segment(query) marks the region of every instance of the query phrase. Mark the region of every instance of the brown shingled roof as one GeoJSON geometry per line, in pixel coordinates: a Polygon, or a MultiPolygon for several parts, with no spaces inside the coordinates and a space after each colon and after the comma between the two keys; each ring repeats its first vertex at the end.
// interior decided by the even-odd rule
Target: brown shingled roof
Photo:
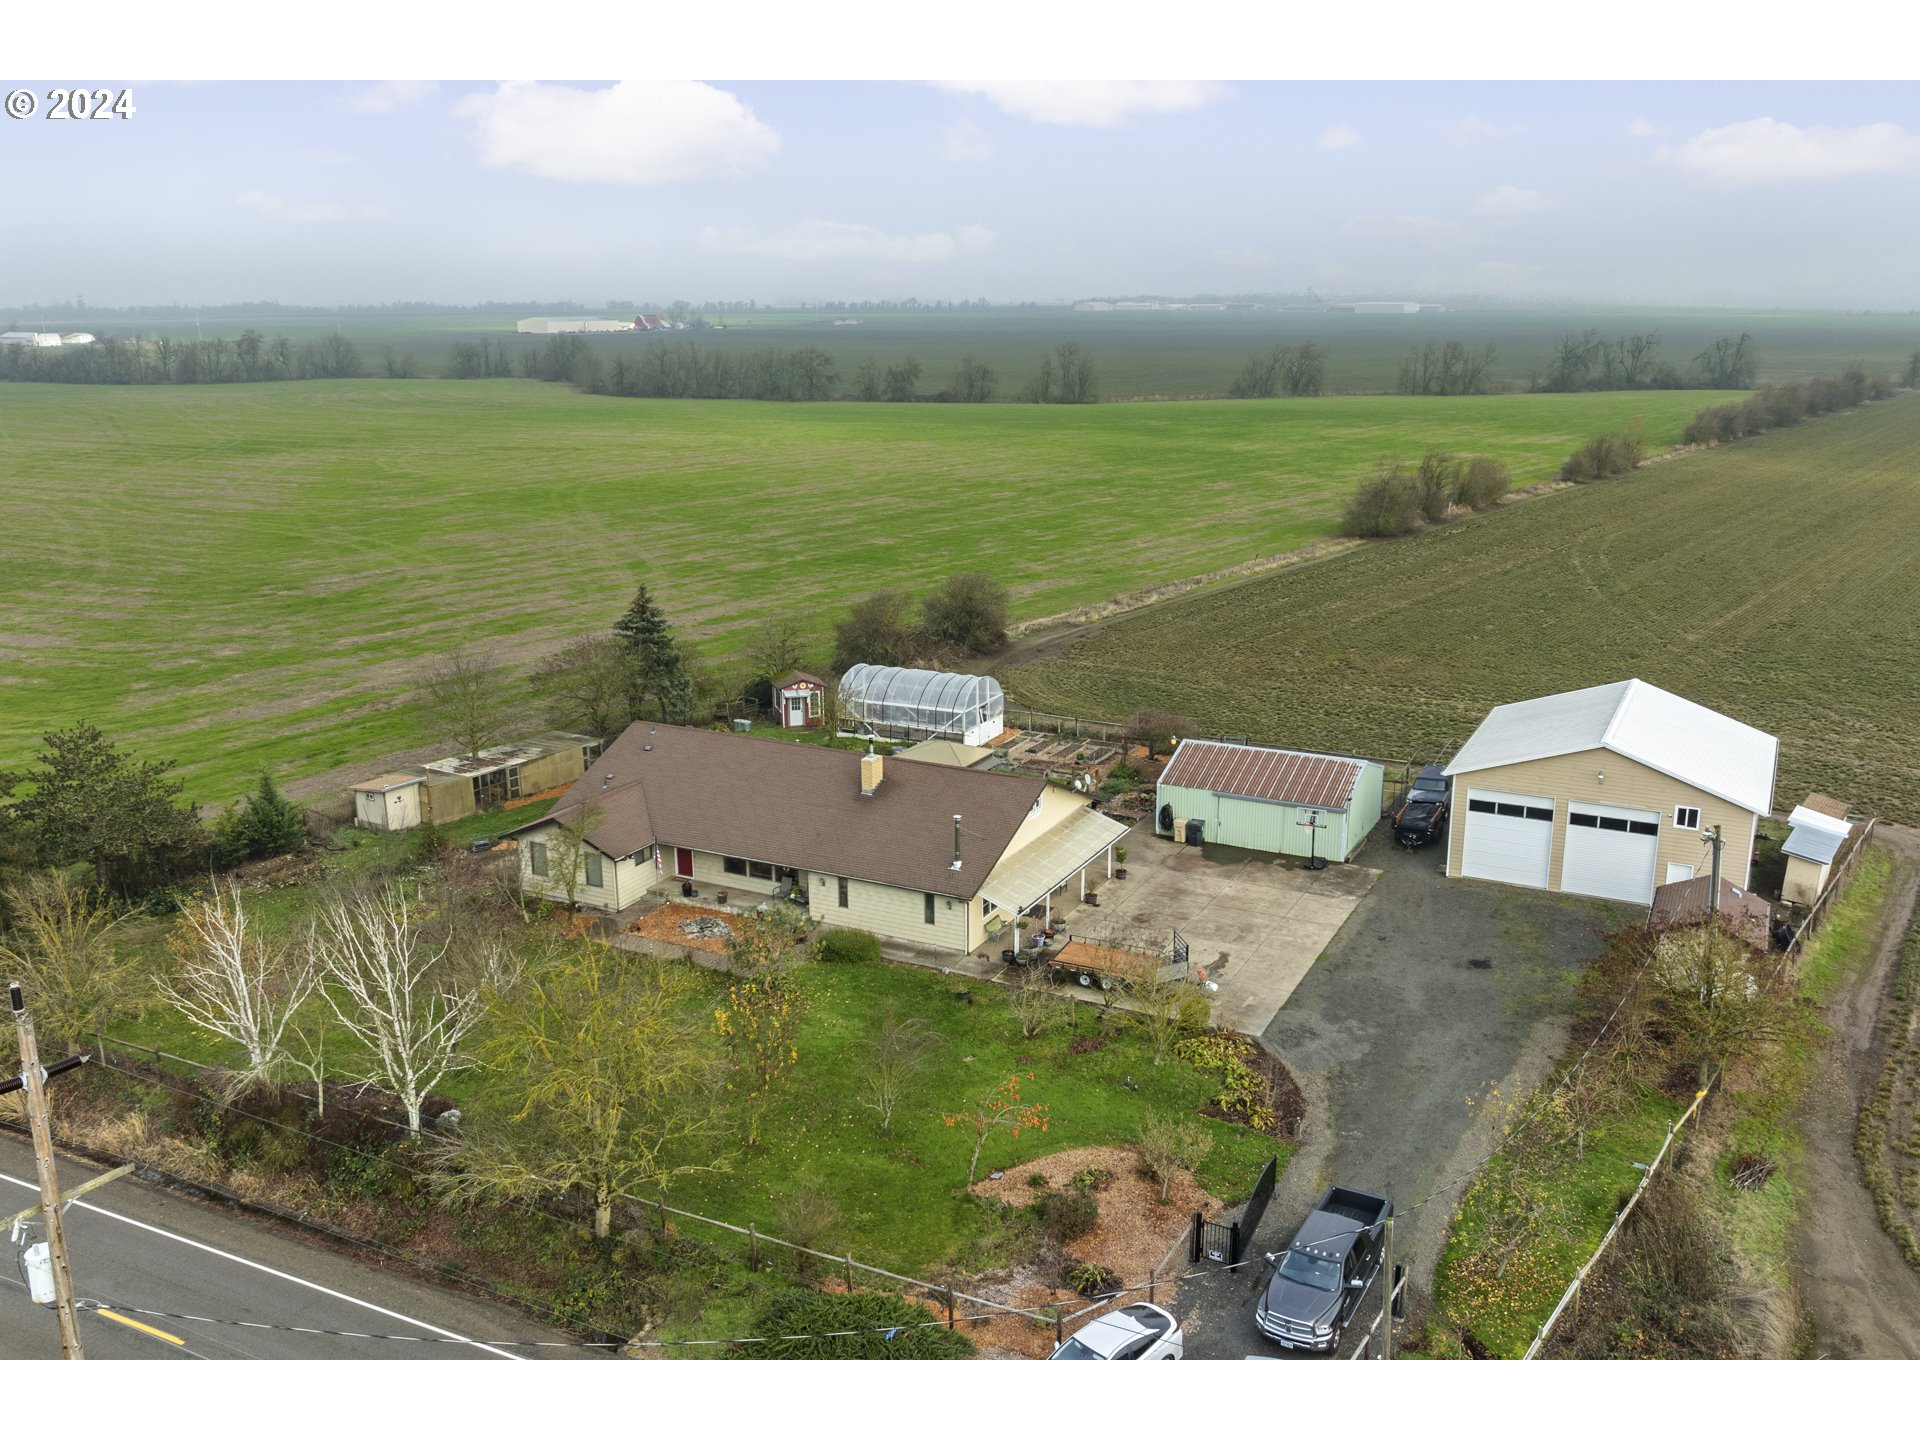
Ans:
{"type": "Polygon", "coordinates": [[[599,805],[602,814],[588,837],[595,847],[618,858],[658,843],[971,899],[1040,798],[1046,782],[1037,778],[1002,775],[888,757],[879,789],[870,798],[861,795],[858,752],[642,722],[629,727],[568,791],[547,818],[565,819],[585,805],[599,805]],[[954,814],[963,815],[962,870],[952,870],[954,814]]]}
{"type": "Polygon", "coordinates": [[[1160,776],[1160,784],[1323,809],[1343,810],[1349,802],[1362,769],[1361,761],[1229,743],[1186,739],[1160,776]]]}
{"type": "MultiPolygon", "coordinates": [[[[1650,911],[1650,924],[1656,929],[1665,929],[1675,925],[1699,923],[1708,918],[1712,883],[1711,876],[1698,876],[1688,880],[1672,882],[1656,888],[1650,911]]],[[[1723,877],[1720,882],[1720,911],[1736,934],[1757,948],[1766,949],[1769,943],[1770,907],[1761,898],[1734,885],[1723,877]]]]}
{"type": "Polygon", "coordinates": [[[1840,820],[1846,820],[1849,815],[1849,806],[1818,792],[1812,792],[1803,803],[1803,808],[1840,820]]]}

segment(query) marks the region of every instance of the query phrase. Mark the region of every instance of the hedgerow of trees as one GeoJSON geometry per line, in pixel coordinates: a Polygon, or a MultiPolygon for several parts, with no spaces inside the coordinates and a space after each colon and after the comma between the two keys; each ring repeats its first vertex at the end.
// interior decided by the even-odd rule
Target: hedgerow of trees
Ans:
{"type": "MultiPolygon", "coordinates": [[[[0,347],[0,381],[82,384],[213,384],[312,379],[350,379],[365,373],[358,345],[339,331],[296,345],[284,335],[270,337],[250,328],[236,338],[176,339],[165,335],[153,340],[106,337],[84,345],[0,347]]],[[[402,362],[390,357],[389,370],[402,362]]]]}
{"type": "Polygon", "coordinates": [[[1456,339],[1444,343],[1430,342],[1425,346],[1411,350],[1400,366],[1396,380],[1396,391],[1401,394],[1452,396],[1486,394],[1493,389],[1492,367],[1497,357],[1496,348],[1490,344],[1476,351],[1456,339]]]}
{"type": "Polygon", "coordinates": [[[1576,483],[1616,477],[1630,472],[1641,464],[1645,455],[1644,425],[1636,418],[1620,430],[1595,436],[1563,462],[1558,478],[1576,483]]]}
{"type": "Polygon", "coordinates": [[[1309,341],[1296,346],[1275,345],[1268,353],[1251,355],[1228,391],[1231,398],[1270,398],[1283,394],[1290,397],[1317,396],[1323,393],[1326,355],[1316,343],[1309,341]]]}
{"type": "Polygon", "coordinates": [[[1043,357],[1039,370],[1027,386],[1024,398],[1033,403],[1085,404],[1097,402],[1094,361],[1076,343],[1068,342],[1061,345],[1053,352],[1043,357]]]}
{"type": "Polygon", "coordinates": [[[1840,376],[1763,386],[1744,401],[1704,408],[1695,414],[1682,435],[1687,444],[1716,444],[1799,423],[1803,420],[1891,396],[1893,387],[1883,376],[1869,376],[1859,369],[1851,369],[1840,376]]]}

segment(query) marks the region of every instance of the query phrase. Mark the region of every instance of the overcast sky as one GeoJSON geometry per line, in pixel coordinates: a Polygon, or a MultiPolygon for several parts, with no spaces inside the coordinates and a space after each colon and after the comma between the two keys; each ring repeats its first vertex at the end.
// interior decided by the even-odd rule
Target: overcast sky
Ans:
{"type": "Polygon", "coordinates": [[[84,296],[91,304],[525,299],[638,300],[881,298],[1040,300],[1102,294],[1304,290],[1351,298],[1449,294],[1640,303],[1907,309],[1920,307],[1920,86],[1874,83],[819,82],[644,81],[610,83],[138,83],[130,121],[0,123],[0,155],[13,216],[0,233],[0,305],[84,296]]]}

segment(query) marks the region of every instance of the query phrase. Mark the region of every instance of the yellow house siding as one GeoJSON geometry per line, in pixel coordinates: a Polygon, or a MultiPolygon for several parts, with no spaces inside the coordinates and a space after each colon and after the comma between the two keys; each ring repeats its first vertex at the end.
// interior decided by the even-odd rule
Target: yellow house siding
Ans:
{"type": "Polygon", "coordinates": [[[924,892],[904,890],[854,878],[848,878],[848,905],[838,905],[838,877],[818,872],[809,877],[809,910],[814,919],[831,926],[869,931],[881,937],[924,948],[960,951],[972,948],[973,927],[969,924],[969,911],[978,909],[978,901],[935,895],[933,925],[926,924],[924,892]]]}
{"type": "Polygon", "coordinates": [[[1560,890],[1569,803],[1587,803],[1653,811],[1660,815],[1660,830],[1654,885],[1664,884],[1668,864],[1692,865],[1696,875],[1708,874],[1712,858],[1705,840],[1717,822],[1723,833],[1722,875],[1743,889],[1748,886],[1756,815],[1610,750],[1592,750],[1454,775],[1446,874],[1458,878],[1462,872],[1469,790],[1479,789],[1548,797],[1556,802],[1548,889],[1560,890]],[[1679,830],[1674,825],[1674,810],[1682,805],[1700,810],[1700,830],[1679,830]]]}
{"type": "MultiPolygon", "coordinates": [[[[585,879],[585,856],[581,856],[581,881],[575,888],[575,904],[612,913],[639,902],[656,880],[653,858],[617,860],[602,855],[602,885],[589,885],[585,879]]],[[[556,823],[523,833],[519,838],[518,852],[522,890],[563,905],[567,901],[566,889],[560,870],[562,860],[553,838],[559,827],[556,823]],[[532,873],[532,842],[546,845],[548,874],[543,877],[532,873]]]]}

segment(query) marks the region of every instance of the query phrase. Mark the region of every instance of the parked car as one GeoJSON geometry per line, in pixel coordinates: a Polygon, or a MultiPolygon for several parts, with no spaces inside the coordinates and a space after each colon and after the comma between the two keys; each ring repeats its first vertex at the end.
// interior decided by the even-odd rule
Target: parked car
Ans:
{"type": "Polygon", "coordinates": [[[1136,1303],[1098,1317],[1066,1339],[1049,1358],[1056,1360],[1176,1360],[1182,1358],[1185,1338],[1180,1324],[1171,1313],[1154,1304],[1136,1303]]]}
{"type": "Polygon", "coordinates": [[[1430,765],[1422,769],[1390,816],[1395,841],[1410,849],[1417,848],[1438,838],[1443,833],[1449,818],[1449,786],[1440,766],[1430,765]]]}
{"type": "Polygon", "coordinates": [[[1276,1267],[1265,1292],[1257,1303],[1254,1318],[1259,1329],[1286,1348],[1330,1352],[1337,1350],[1344,1330],[1383,1267],[1385,1222],[1394,1210],[1389,1198],[1337,1186],[1328,1188],[1284,1252],[1266,1257],[1276,1267]]]}

